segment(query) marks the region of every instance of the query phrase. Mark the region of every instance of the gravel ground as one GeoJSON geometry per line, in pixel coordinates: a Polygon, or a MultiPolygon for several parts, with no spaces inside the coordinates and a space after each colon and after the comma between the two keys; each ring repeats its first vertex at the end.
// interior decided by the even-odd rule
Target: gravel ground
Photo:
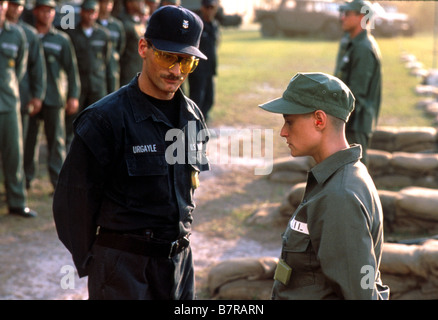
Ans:
{"type": "MultiPolygon", "coordinates": [[[[0,277],[2,281],[0,285],[0,300],[52,300],[75,299],[88,299],[86,278],[79,279],[75,274],[74,283],[66,282],[68,271],[73,264],[69,253],[58,239],[55,231],[51,229],[37,234],[33,234],[17,240],[11,239],[0,245],[1,264],[0,271],[0,277]],[[62,272],[63,266],[67,266],[66,271],[62,272]],[[63,289],[61,284],[65,284],[68,288],[63,289]]],[[[278,256],[280,250],[265,248],[262,244],[255,241],[246,239],[226,240],[218,238],[209,238],[200,233],[194,232],[191,238],[195,262],[195,271],[198,272],[209,268],[212,264],[235,257],[256,256],[278,256]],[[214,250],[211,249],[214,242],[214,250]]]]}
{"type": "MultiPolygon", "coordinates": [[[[50,226],[42,231],[34,231],[30,230],[23,235],[15,236],[0,237],[0,300],[49,300],[88,299],[86,278],[79,279],[76,273],[73,281],[68,281],[69,270],[73,270],[73,264],[69,253],[58,239],[54,227],[50,226]],[[62,284],[66,285],[67,289],[63,289],[62,284]]],[[[280,244],[265,243],[242,237],[236,237],[232,239],[226,239],[222,237],[214,237],[194,230],[191,239],[195,262],[195,271],[205,275],[211,265],[218,262],[236,257],[260,256],[278,256],[280,252],[280,244]]],[[[205,214],[206,206],[202,207],[203,201],[208,202],[213,197],[208,190],[214,190],[217,198],[221,196],[224,182],[217,179],[233,179],[237,172],[243,172],[238,166],[233,166],[233,170],[216,167],[212,171],[202,174],[201,187],[197,193],[198,205],[205,214]]]]}

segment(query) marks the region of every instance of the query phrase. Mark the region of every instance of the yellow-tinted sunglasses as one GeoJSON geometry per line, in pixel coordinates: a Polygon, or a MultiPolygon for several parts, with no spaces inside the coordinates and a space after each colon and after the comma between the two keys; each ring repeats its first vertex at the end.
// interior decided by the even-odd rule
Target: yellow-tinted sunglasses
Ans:
{"type": "Polygon", "coordinates": [[[154,54],[156,61],[161,67],[166,68],[172,68],[178,62],[180,67],[181,72],[186,74],[191,73],[195,70],[199,63],[199,59],[193,56],[189,58],[182,57],[168,52],[162,51],[157,49],[151,44],[152,49],[154,50],[154,54]]]}

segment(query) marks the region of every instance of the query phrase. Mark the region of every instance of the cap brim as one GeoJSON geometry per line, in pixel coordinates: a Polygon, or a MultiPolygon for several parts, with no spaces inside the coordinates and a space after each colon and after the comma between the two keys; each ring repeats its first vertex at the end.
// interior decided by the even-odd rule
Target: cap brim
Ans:
{"type": "Polygon", "coordinates": [[[283,114],[303,114],[310,113],[314,111],[312,108],[303,106],[284,99],[284,98],[281,97],[270,101],[264,104],[258,106],[261,108],[269,112],[283,114]]]}
{"type": "Polygon", "coordinates": [[[204,60],[208,59],[199,49],[193,46],[188,46],[188,45],[170,41],[157,39],[147,39],[150,40],[156,49],[163,51],[180,54],[186,54],[194,56],[204,60]]]}

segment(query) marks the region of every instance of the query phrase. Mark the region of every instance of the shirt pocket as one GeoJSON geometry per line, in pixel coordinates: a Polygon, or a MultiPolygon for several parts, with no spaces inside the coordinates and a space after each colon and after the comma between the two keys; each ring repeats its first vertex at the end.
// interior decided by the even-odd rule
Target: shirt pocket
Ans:
{"type": "Polygon", "coordinates": [[[130,154],[126,154],[126,162],[129,176],[135,177],[142,176],[167,175],[168,171],[166,160],[164,155],[160,154],[159,155],[153,154],[135,154],[137,155],[130,154]]]}
{"type": "Polygon", "coordinates": [[[292,268],[292,272],[290,284],[292,286],[305,286],[314,284],[315,280],[311,265],[312,258],[311,257],[311,241],[309,235],[292,230],[289,227],[283,236],[283,242],[282,257],[285,262],[292,268]]]}
{"type": "Polygon", "coordinates": [[[289,227],[283,236],[283,248],[284,254],[288,255],[293,254],[302,254],[307,252],[310,244],[310,239],[309,235],[304,234],[290,229],[289,227]]]}
{"type": "Polygon", "coordinates": [[[0,46],[0,53],[3,58],[4,63],[2,63],[2,67],[6,69],[14,69],[15,67],[16,61],[18,54],[18,46],[12,43],[2,43],[0,46]]]}
{"type": "Polygon", "coordinates": [[[170,201],[171,196],[170,191],[168,169],[164,154],[151,154],[126,154],[125,159],[127,167],[128,178],[124,187],[127,193],[129,194],[130,204],[135,207],[139,206],[143,206],[147,204],[160,203],[164,201],[170,201]]]}

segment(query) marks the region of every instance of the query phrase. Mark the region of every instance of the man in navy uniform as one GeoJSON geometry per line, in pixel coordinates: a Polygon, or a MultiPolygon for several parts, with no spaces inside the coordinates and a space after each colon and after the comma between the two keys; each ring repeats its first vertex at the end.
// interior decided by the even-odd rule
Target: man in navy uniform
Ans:
{"type": "Polygon", "coordinates": [[[141,73],[133,77],[130,83],[85,109],[75,121],[75,137],[63,167],[54,197],[53,210],[57,231],[60,239],[72,254],[74,262],[81,277],[88,275],[89,299],[193,299],[195,295],[193,262],[189,239],[195,204],[192,196],[199,183],[198,173],[210,169],[205,153],[206,139],[202,138],[207,130],[202,114],[194,102],[185,96],[180,87],[190,73],[196,68],[198,60],[207,58],[198,48],[202,27],[201,18],[183,7],[165,6],[155,11],[151,17],[145,34],[138,43],[138,51],[143,63],[141,73]]]}

